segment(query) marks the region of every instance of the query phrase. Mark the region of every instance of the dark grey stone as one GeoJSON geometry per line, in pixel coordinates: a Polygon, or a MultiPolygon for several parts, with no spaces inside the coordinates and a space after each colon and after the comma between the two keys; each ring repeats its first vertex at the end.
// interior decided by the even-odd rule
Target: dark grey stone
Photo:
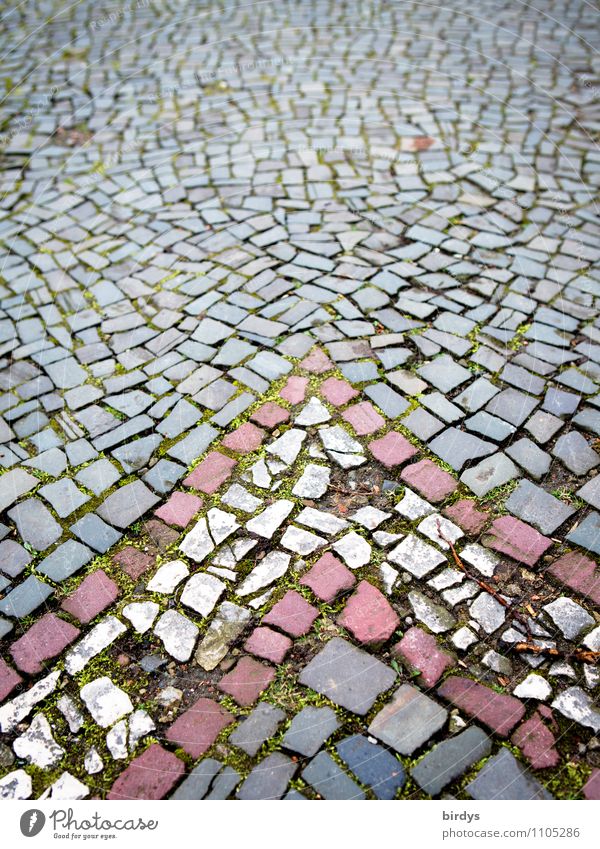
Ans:
{"type": "Polygon", "coordinates": [[[311,706],[306,706],[294,718],[283,739],[283,746],[286,748],[305,756],[310,757],[316,753],[323,743],[339,726],[337,718],[333,710],[327,707],[318,708],[311,706]]]}
{"type": "Polygon", "coordinates": [[[302,778],[313,787],[317,794],[327,800],[362,800],[366,799],[364,791],[344,772],[327,752],[322,751],[302,770],[302,778]]]}
{"type": "Polygon", "coordinates": [[[526,522],[533,525],[546,535],[551,534],[570,517],[576,511],[539,487],[526,480],[521,480],[516,488],[505,503],[506,509],[514,515],[526,522]]]}
{"type": "Polygon", "coordinates": [[[60,582],[69,577],[77,571],[84,565],[92,559],[93,553],[89,548],[74,540],[67,540],[57,548],[37,566],[37,571],[56,582],[60,582]]]}
{"type": "Polygon", "coordinates": [[[336,704],[360,715],[367,713],[379,695],[391,687],[395,681],[396,673],[382,662],[344,640],[336,637],[330,640],[327,644],[309,663],[302,671],[299,678],[300,683],[326,696],[336,704]]]}
{"type": "Polygon", "coordinates": [[[46,601],[53,592],[52,588],[35,577],[36,576],[31,575],[11,591],[0,603],[0,612],[12,617],[19,618],[26,616],[35,610],[46,601]]]}
{"type": "Polygon", "coordinates": [[[486,763],[474,780],[470,782],[466,789],[468,794],[475,800],[549,800],[553,798],[549,792],[519,763],[508,749],[502,747],[499,752],[486,763]]]}
{"type": "Polygon", "coordinates": [[[260,702],[249,715],[232,733],[229,737],[229,742],[246,752],[249,756],[254,757],[264,742],[274,735],[279,725],[285,718],[285,713],[280,709],[268,703],[260,702]]]}
{"type": "Polygon", "coordinates": [[[482,730],[476,727],[470,727],[455,736],[441,742],[430,751],[424,757],[411,771],[412,777],[422,789],[431,796],[437,796],[445,786],[460,776],[474,764],[490,753],[491,749],[491,740],[482,730]]]}
{"type": "Polygon", "coordinates": [[[288,785],[296,770],[297,766],[291,759],[279,752],[275,752],[269,755],[254,768],[242,784],[237,793],[237,798],[243,800],[257,800],[280,799],[286,791],[288,785]]]}

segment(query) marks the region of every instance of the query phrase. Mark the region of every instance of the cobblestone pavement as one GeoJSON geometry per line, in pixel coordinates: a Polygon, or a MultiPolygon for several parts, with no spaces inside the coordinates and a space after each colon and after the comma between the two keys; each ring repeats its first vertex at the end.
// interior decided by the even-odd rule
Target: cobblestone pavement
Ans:
{"type": "Polygon", "coordinates": [[[593,197],[600,182],[600,63],[593,47],[598,10],[583,0],[449,2],[167,2],[144,0],[108,7],[86,1],[70,6],[33,0],[2,16],[3,80],[0,228],[0,537],[0,797],[5,798],[343,799],[406,798],[600,798],[600,712],[595,701],[600,647],[600,448],[600,222],[593,197]]]}

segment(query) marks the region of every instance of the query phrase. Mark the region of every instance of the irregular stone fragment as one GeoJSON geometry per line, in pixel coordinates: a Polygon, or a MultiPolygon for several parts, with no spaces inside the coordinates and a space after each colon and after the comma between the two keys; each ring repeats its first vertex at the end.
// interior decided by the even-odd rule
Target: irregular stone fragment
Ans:
{"type": "Polygon", "coordinates": [[[16,738],[13,744],[13,749],[18,757],[42,769],[46,769],[59,763],[65,753],[64,749],[55,741],[49,724],[45,716],[40,713],[35,716],[26,732],[16,738]]]}
{"type": "Polygon", "coordinates": [[[76,644],[67,654],[65,658],[65,669],[69,675],[74,675],[83,670],[90,660],[110,645],[127,630],[126,626],[114,616],[108,616],[103,619],[76,644]]]}
{"type": "Polygon", "coordinates": [[[435,633],[443,633],[451,629],[456,623],[454,616],[443,606],[435,603],[423,594],[417,591],[411,591],[408,595],[408,599],[413,609],[416,618],[424,624],[435,633]]]}
{"type": "Polygon", "coordinates": [[[210,671],[216,667],[226,655],[230,646],[240,635],[251,617],[250,611],[231,602],[225,601],[219,607],[216,614],[195,653],[195,660],[203,669],[210,671]]]}
{"type": "Polygon", "coordinates": [[[335,543],[333,547],[336,552],[340,555],[350,569],[356,569],[366,565],[370,562],[371,556],[371,547],[367,541],[361,536],[355,532],[351,531],[335,543]]]}
{"type": "Polygon", "coordinates": [[[167,652],[178,661],[185,662],[190,658],[194,648],[199,630],[195,624],[175,610],[167,610],[160,618],[154,628],[154,632],[161,640],[167,652]]]}
{"type": "Polygon", "coordinates": [[[185,585],[180,599],[181,603],[194,610],[202,616],[206,617],[209,616],[226,588],[225,584],[215,576],[205,573],[196,573],[189,579],[185,585]]]}
{"type": "Polygon", "coordinates": [[[53,692],[56,688],[61,675],[61,671],[56,671],[37,682],[29,689],[1,707],[0,708],[0,730],[7,733],[13,730],[19,722],[26,718],[36,705],[53,692]]]}
{"type": "Polygon", "coordinates": [[[124,716],[133,711],[133,705],[128,695],[114,684],[109,677],[103,676],[92,681],[82,687],[80,693],[82,699],[97,724],[104,728],[109,727],[124,716]]]}
{"type": "Polygon", "coordinates": [[[291,559],[290,555],[280,551],[270,551],[252,570],[236,590],[236,594],[241,597],[252,594],[269,585],[287,571],[291,559]]]}

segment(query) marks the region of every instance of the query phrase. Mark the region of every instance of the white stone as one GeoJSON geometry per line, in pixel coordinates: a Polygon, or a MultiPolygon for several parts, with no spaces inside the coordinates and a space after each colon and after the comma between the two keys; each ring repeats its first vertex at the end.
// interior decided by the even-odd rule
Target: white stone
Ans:
{"type": "Polygon", "coordinates": [[[192,529],[184,538],[178,549],[198,563],[200,563],[213,551],[215,547],[208,530],[208,526],[206,518],[201,518],[192,529]]]}
{"type": "Polygon", "coordinates": [[[403,538],[403,534],[392,533],[388,533],[384,531],[375,531],[373,534],[373,541],[379,546],[383,548],[387,548],[398,543],[403,538]]]}
{"type": "Polygon", "coordinates": [[[222,498],[222,502],[234,508],[243,512],[252,513],[256,511],[261,505],[263,501],[253,495],[244,487],[237,483],[231,485],[222,498]]]}
{"type": "Polygon", "coordinates": [[[127,694],[113,683],[109,677],[104,676],[96,679],[81,688],[80,695],[97,724],[105,729],[133,710],[132,702],[127,694]]]}
{"type": "Polygon", "coordinates": [[[481,574],[487,577],[492,577],[499,562],[500,558],[492,552],[477,543],[473,543],[466,546],[461,550],[460,555],[461,559],[476,569],[481,574]]]}
{"type": "Polygon", "coordinates": [[[526,699],[524,698],[536,699],[540,701],[546,701],[552,694],[552,688],[546,679],[539,674],[531,673],[513,689],[513,694],[519,698],[526,699]]]}
{"type": "Polygon", "coordinates": [[[92,775],[101,772],[104,767],[104,763],[97,750],[95,747],[91,747],[85,756],[84,761],[84,767],[87,773],[92,775]]]}
{"type": "Polygon", "coordinates": [[[358,467],[366,462],[366,457],[363,455],[341,453],[339,452],[329,451],[329,455],[330,459],[337,463],[341,468],[345,470],[358,467]]]}
{"type": "Polygon", "coordinates": [[[58,800],[78,800],[86,798],[90,792],[89,788],[70,773],[66,771],[38,797],[42,800],[54,798],[58,800]]]}
{"type": "Polygon", "coordinates": [[[444,517],[437,514],[432,514],[423,519],[418,526],[417,530],[437,544],[442,550],[449,550],[450,546],[442,537],[440,533],[453,544],[464,535],[463,531],[456,525],[444,517]]]}
{"type": "Polygon", "coordinates": [[[181,603],[194,610],[204,617],[209,616],[223,593],[226,589],[226,585],[220,580],[216,576],[205,573],[195,573],[188,581],[185,586],[181,595],[181,603]]]}
{"type": "Polygon", "coordinates": [[[63,757],[65,750],[55,741],[49,724],[46,718],[42,713],[37,713],[26,732],[16,738],[13,744],[13,749],[18,757],[42,769],[56,765],[63,757]]]}
{"type": "Polygon", "coordinates": [[[301,555],[307,555],[326,544],[327,540],[324,538],[300,528],[293,526],[289,526],[286,530],[281,539],[280,544],[285,548],[301,555]]]}
{"type": "Polygon", "coordinates": [[[443,606],[435,603],[422,593],[415,591],[408,593],[408,599],[418,620],[422,622],[434,633],[442,633],[451,629],[456,623],[454,616],[443,606]]]}
{"type": "Polygon", "coordinates": [[[454,645],[460,650],[465,651],[472,645],[478,641],[477,638],[467,626],[463,626],[455,632],[451,639],[454,645]]]}
{"type": "Polygon", "coordinates": [[[412,521],[419,519],[431,514],[435,513],[435,508],[411,490],[406,487],[403,498],[395,507],[396,511],[406,518],[412,521]]]}
{"type": "Polygon", "coordinates": [[[75,645],[67,654],[65,660],[65,669],[69,675],[73,675],[83,670],[89,661],[111,644],[121,635],[126,632],[127,628],[120,620],[113,616],[107,616],[102,620],[75,645]]]}
{"type": "Polygon", "coordinates": [[[174,560],[161,565],[153,577],[148,583],[146,589],[150,592],[154,592],[164,594],[172,594],[176,588],[189,574],[189,569],[186,563],[181,560],[174,560]]]}
{"type": "Polygon", "coordinates": [[[167,652],[173,657],[181,662],[187,661],[192,654],[199,630],[196,625],[184,616],[173,610],[168,610],[160,617],[154,629],[154,634],[160,638],[167,652]]]}
{"type": "Polygon", "coordinates": [[[330,420],[331,416],[326,406],[316,397],[312,397],[309,401],[293,420],[295,424],[303,427],[321,424],[330,420]]]}
{"type": "Polygon", "coordinates": [[[160,609],[158,604],[154,602],[148,601],[146,602],[133,602],[125,606],[122,611],[123,615],[131,622],[136,632],[142,634],[149,630],[153,624],[160,609]]]}
{"type": "Polygon", "coordinates": [[[326,451],[342,454],[363,454],[363,446],[338,424],[332,427],[324,427],[319,430],[319,436],[326,451]]]}
{"type": "Polygon", "coordinates": [[[418,578],[423,577],[440,565],[446,562],[446,557],[440,552],[413,534],[409,534],[398,546],[388,553],[387,557],[393,563],[400,566],[414,576],[418,578]]]}
{"type": "Polygon", "coordinates": [[[491,634],[504,624],[506,617],[506,608],[502,605],[492,596],[486,592],[482,592],[471,604],[469,608],[470,614],[481,626],[487,634],[491,634]]]}
{"type": "Polygon", "coordinates": [[[362,507],[350,517],[351,520],[361,525],[369,530],[375,530],[380,524],[391,516],[391,514],[370,506],[362,507]]]}
{"type": "Polygon", "coordinates": [[[566,639],[573,640],[577,639],[582,632],[594,625],[595,621],[587,612],[583,607],[567,597],[561,597],[548,604],[543,606],[544,611],[548,614],[566,639]]]}
{"type": "Polygon", "coordinates": [[[278,551],[271,551],[253,569],[238,588],[236,594],[241,597],[252,594],[263,588],[268,586],[275,580],[282,576],[288,569],[291,557],[286,553],[278,551]]]}
{"type": "Polygon", "coordinates": [[[84,723],[84,718],[82,714],[71,697],[67,695],[62,695],[57,702],[57,707],[60,711],[67,722],[72,733],[77,733],[82,727],[84,723]]]}
{"type": "Polygon", "coordinates": [[[139,741],[145,736],[152,732],[156,727],[152,719],[146,711],[142,709],[137,709],[129,718],[129,751],[133,752],[139,741]]]}
{"type": "Polygon", "coordinates": [[[261,458],[250,469],[248,475],[248,479],[256,486],[263,489],[270,489],[272,478],[267,467],[265,460],[261,458]]]}
{"type": "Polygon", "coordinates": [[[254,533],[262,537],[270,539],[287,517],[293,509],[294,505],[292,501],[285,499],[280,499],[268,507],[247,523],[246,527],[249,532],[254,533]]]}
{"type": "Polygon", "coordinates": [[[17,769],[0,778],[0,800],[7,800],[30,799],[32,792],[32,784],[31,777],[22,769],[17,769]]]}
{"type": "Polygon", "coordinates": [[[257,610],[263,606],[269,599],[273,594],[276,588],[271,588],[264,593],[260,596],[248,602],[248,604],[253,610],[257,610]]]}
{"type": "Polygon", "coordinates": [[[39,681],[28,690],[4,705],[0,709],[0,730],[7,733],[11,731],[33,710],[34,706],[45,698],[56,689],[61,673],[57,671],[50,674],[39,681]]]}
{"type": "Polygon", "coordinates": [[[587,635],[583,641],[583,643],[586,647],[592,651],[600,651],[600,626],[598,626],[587,635]]]}
{"type": "Polygon", "coordinates": [[[562,677],[574,680],[576,680],[578,676],[573,666],[565,661],[557,661],[552,664],[548,670],[548,674],[553,677],[562,677]]]}
{"type": "Polygon", "coordinates": [[[213,564],[230,569],[235,569],[239,561],[243,559],[247,553],[255,547],[259,543],[255,538],[245,537],[236,540],[230,544],[221,547],[215,554],[212,561],[213,564]]]}
{"type": "Polygon", "coordinates": [[[106,745],[111,755],[114,760],[121,760],[128,757],[127,739],[128,729],[127,724],[125,720],[121,720],[114,725],[109,731],[106,736],[106,745]]]}
{"type": "Polygon", "coordinates": [[[436,576],[428,581],[426,584],[437,591],[441,591],[458,584],[462,583],[466,577],[465,573],[457,569],[448,567],[436,576]]]}
{"type": "Polygon", "coordinates": [[[473,581],[467,581],[459,586],[454,588],[445,590],[442,594],[442,599],[452,607],[461,602],[476,595],[480,587],[473,581]]]}
{"type": "Polygon", "coordinates": [[[350,569],[356,569],[366,565],[370,562],[372,550],[368,542],[361,536],[352,530],[344,536],[333,545],[334,550],[338,553],[350,569]]]}
{"type": "Polygon", "coordinates": [[[590,696],[584,690],[577,686],[573,686],[561,693],[552,703],[552,707],[557,710],[566,717],[580,724],[591,728],[597,734],[600,730],[600,712],[595,706],[590,696]]]}
{"type": "Polygon", "coordinates": [[[237,521],[235,516],[229,512],[223,511],[217,508],[213,508],[208,511],[207,515],[210,533],[215,544],[218,545],[234,532],[240,526],[237,521]]]}
{"type": "Polygon", "coordinates": [[[350,525],[347,521],[325,511],[317,510],[306,506],[296,518],[296,522],[328,535],[336,534],[346,529],[350,525]]]}
{"type": "Polygon", "coordinates": [[[390,595],[399,576],[398,572],[385,561],[383,561],[379,566],[379,571],[383,585],[384,591],[386,594],[390,595]]]}
{"type": "Polygon", "coordinates": [[[280,437],[266,447],[267,452],[276,456],[287,466],[292,465],[295,461],[301,449],[303,443],[307,435],[305,431],[295,428],[291,428],[280,437]]]}
{"type": "Polygon", "coordinates": [[[317,499],[324,495],[327,491],[329,485],[331,472],[329,467],[322,466],[315,464],[308,464],[300,477],[292,489],[292,493],[298,497],[317,499]]]}

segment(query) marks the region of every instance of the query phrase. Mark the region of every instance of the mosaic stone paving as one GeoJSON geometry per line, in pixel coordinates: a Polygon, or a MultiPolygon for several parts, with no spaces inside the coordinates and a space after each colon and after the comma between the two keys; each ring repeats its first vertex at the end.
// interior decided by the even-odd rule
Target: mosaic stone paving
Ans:
{"type": "Polygon", "coordinates": [[[87,0],[71,7],[35,0],[6,13],[2,21],[4,99],[1,137],[0,278],[0,794],[1,798],[218,799],[599,798],[600,516],[600,221],[594,199],[600,180],[600,62],[591,45],[599,17],[593,5],[579,0],[432,4],[383,2],[172,3],[150,0],[104,8],[87,0]]]}

